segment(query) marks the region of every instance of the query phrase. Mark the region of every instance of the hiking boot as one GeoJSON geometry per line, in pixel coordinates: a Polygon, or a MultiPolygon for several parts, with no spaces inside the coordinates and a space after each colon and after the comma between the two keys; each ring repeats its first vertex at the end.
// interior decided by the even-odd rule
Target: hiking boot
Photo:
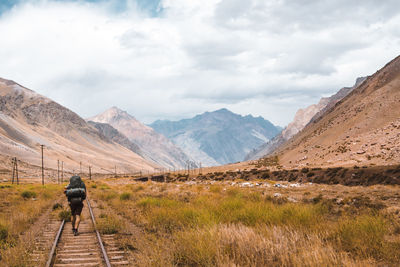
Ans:
{"type": "Polygon", "coordinates": [[[74,236],[78,236],[78,229],[74,229],[74,236]]]}
{"type": "Polygon", "coordinates": [[[75,228],[72,228],[72,232],[75,233],[75,228]]]}

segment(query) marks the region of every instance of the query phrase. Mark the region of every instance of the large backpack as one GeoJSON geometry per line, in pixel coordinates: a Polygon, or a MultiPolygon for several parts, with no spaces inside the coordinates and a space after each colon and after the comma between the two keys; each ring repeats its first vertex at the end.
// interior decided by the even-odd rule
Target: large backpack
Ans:
{"type": "Polygon", "coordinates": [[[84,188],[70,188],[72,189],[67,189],[66,192],[67,197],[73,198],[78,197],[84,198],[82,197],[84,197],[86,193],[84,188]]]}
{"type": "Polygon", "coordinates": [[[86,193],[85,186],[80,176],[72,176],[70,180],[70,183],[67,190],[66,191],[66,196],[67,196],[71,203],[74,202],[82,202],[86,197],[86,193]]]}

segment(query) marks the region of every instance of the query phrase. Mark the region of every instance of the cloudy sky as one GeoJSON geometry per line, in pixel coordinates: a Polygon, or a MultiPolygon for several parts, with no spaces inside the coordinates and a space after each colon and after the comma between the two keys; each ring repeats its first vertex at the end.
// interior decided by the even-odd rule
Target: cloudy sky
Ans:
{"type": "Polygon", "coordinates": [[[23,1],[1,0],[0,8],[0,77],[11,79],[64,105],[84,117],[92,116],[112,106],[119,106],[147,124],[157,119],[178,119],[191,117],[196,114],[225,107],[239,114],[260,115],[276,124],[283,126],[292,120],[296,110],[318,101],[320,97],[330,95],[344,86],[351,86],[357,77],[372,74],[400,53],[400,1],[396,0],[227,0],[149,0],[91,1],[31,0],[23,1]]]}

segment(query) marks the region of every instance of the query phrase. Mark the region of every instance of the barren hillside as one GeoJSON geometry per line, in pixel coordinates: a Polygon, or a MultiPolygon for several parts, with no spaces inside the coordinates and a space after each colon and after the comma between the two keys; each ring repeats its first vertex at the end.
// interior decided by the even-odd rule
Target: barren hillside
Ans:
{"type": "Polygon", "coordinates": [[[9,168],[10,158],[15,156],[19,159],[32,165],[40,165],[40,144],[45,145],[45,166],[52,168],[57,168],[57,159],[64,161],[66,170],[78,170],[81,161],[86,172],[88,165],[93,165],[93,172],[110,172],[116,166],[121,171],[153,170],[156,165],[148,162],[137,154],[122,146],[108,139],[95,128],[86,123],[83,119],[73,112],[48,98],[42,96],[10,80],[0,79],[0,135],[1,167],[9,168]]]}
{"type": "Polygon", "coordinates": [[[368,78],[348,95],[329,110],[321,117],[316,119],[294,137],[285,145],[278,150],[280,161],[284,166],[294,166],[299,167],[308,165],[313,166],[348,166],[361,164],[366,165],[372,164],[381,165],[397,164],[400,160],[400,57],[397,57],[376,73],[368,78]]]}

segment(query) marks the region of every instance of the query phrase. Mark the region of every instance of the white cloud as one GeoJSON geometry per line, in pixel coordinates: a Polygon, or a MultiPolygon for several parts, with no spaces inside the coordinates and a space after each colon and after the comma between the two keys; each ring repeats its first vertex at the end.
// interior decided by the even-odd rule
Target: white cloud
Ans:
{"type": "Polygon", "coordinates": [[[0,77],[12,79],[57,101],[85,117],[93,115],[115,105],[127,110],[139,119],[148,122],[158,119],[177,119],[191,116],[204,111],[226,107],[237,113],[260,115],[280,125],[285,125],[292,119],[297,109],[317,102],[319,98],[352,84],[358,76],[371,74],[397,55],[400,47],[400,10],[398,1],[312,1],[254,0],[250,1],[230,0],[215,1],[195,0],[165,0],[160,3],[162,10],[159,17],[153,17],[138,8],[134,1],[127,1],[127,9],[117,13],[106,0],[96,3],[39,1],[22,3],[0,16],[0,59],[0,77]]]}

